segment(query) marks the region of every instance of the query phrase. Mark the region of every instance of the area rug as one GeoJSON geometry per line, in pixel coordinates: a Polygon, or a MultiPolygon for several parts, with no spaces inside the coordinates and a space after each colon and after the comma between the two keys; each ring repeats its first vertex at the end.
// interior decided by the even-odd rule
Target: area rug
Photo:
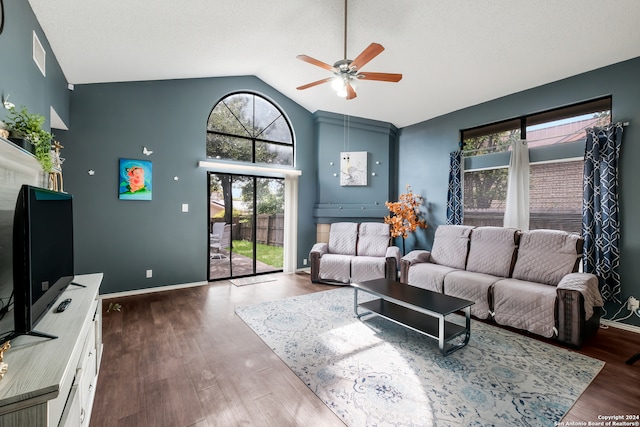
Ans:
{"type": "Polygon", "coordinates": [[[243,286],[250,285],[267,282],[275,281],[275,278],[258,276],[253,276],[251,277],[239,278],[230,280],[233,285],[238,286],[243,286]]]}
{"type": "MultiPolygon", "coordinates": [[[[236,313],[246,322],[327,406],[349,426],[555,426],[603,367],[603,362],[477,321],[472,321],[471,339],[467,346],[446,357],[441,356],[436,341],[377,316],[362,322],[353,315],[353,290],[348,287],[235,309],[236,313]]],[[[359,299],[363,301],[366,294],[360,293],[359,299]]]]}

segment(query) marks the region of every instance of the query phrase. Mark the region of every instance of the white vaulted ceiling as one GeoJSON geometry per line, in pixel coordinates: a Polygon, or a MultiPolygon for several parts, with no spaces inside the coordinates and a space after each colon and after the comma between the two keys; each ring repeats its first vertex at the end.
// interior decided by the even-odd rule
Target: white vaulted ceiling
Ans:
{"type": "Polygon", "coordinates": [[[254,75],[312,112],[322,110],[389,122],[402,127],[469,106],[628,59],[640,56],[640,0],[349,0],[347,55],[352,60],[372,42],[380,43],[387,49],[362,68],[368,71],[402,73],[404,78],[398,83],[359,81],[356,99],[348,101],[338,98],[327,83],[299,92],[295,87],[330,76],[329,72],[296,59],[296,55],[305,54],[330,64],[343,58],[344,0],[55,0],[29,0],[68,81],[73,84],[228,76],[254,75]]]}

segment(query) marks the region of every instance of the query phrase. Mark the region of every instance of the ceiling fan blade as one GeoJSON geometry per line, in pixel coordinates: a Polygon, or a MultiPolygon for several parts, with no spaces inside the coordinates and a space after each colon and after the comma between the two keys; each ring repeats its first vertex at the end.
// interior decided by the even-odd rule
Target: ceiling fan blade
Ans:
{"type": "Polygon", "coordinates": [[[361,53],[351,62],[350,66],[354,68],[359,69],[378,55],[385,50],[383,46],[377,43],[372,43],[361,53]]]}
{"type": "Polygon", "coordinates": [[[327,78],[316,81],[297,87],[298,90],[302,90],[305,89],[328,82],[334,79],[334,77],[331,77],[327,78]]]}
{"type": "Polygon", "coordinates": [[[332,66],[328,64],[306,55],[297,55],[296,59],[297,58],[303,61],[311,64],[320,67],[329,71],[336,72],[336,69],[332,66]]]}
{"type": "Polygon", "coordinates": [[[390,82],[399,82],[402,78],[402,74],[390,73],[365,72],[364,72],[357,75],[358,78],[364,80],[370,80],[390,82]]]}
{"type": "Polygon", "coordinates": [[[346,84],[347,94],[346,99],[349,100],[356,98],[357,95],[353,87],[349,81],[346,84]]]}

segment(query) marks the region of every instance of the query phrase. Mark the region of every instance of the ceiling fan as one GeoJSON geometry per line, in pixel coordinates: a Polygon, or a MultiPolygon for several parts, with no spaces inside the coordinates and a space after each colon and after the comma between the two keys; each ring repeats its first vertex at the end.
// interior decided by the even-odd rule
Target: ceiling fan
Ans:
{"type": "Polygon", "coordinates": [[[359,80],[369,80],[389,82],[399,82],[402,78],[402,74],[392,73],[368,72],[360,72],[361,68],[382,52],[385,48],[377,43],[372,43],[353,60],[347,59],[347,0],[345,0],[344,17],[344,59],[335,62],[333,66],[321,61],[305,55],[297,55],[298,59],[332,72],[333,76],[313,82],[297,87],[298,90],[302,90],[328,82],[332,82],[332,87],[337,91],[339,96],[346,97],[347,100],[354,99],[357,95],[355,89],[355,83],[359,80]]]}

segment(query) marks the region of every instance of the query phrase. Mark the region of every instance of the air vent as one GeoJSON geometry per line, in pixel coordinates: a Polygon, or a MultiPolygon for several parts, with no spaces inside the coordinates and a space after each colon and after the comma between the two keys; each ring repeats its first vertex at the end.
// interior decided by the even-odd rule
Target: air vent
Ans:
{"type": "Polygon", "coordinates": [[[46,76],[46,52],[43,47],[34,30],[33,35],[33,59],[36,64],[40,70],[43,76],[46,76]]]}

